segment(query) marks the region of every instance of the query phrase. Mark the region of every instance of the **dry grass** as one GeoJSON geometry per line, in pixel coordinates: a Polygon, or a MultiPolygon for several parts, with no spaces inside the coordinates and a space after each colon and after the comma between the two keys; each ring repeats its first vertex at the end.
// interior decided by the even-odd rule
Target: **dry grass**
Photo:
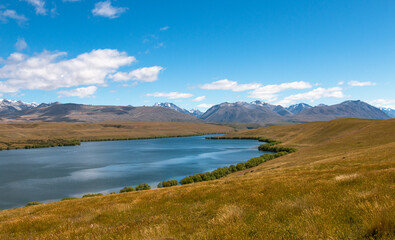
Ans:
{"type": "Polygon", "coordinates": [[[284,145],[297,147],[299,151],[265,163],[255,168],[234,174],[219,180],[147,191],[110,195],[86,199],[79,199],[8,210],[0,211],[0,239],[395,239],[395,120],[369,120],[343,119],[327,122],[311,123],[288,126],[276,126],[242,132],[237,134],[243,136],[260,136],[282,140],[284,145]]]}
{"type": "Polygon", "coordinates": [[[26,146],[33,146],[33,145],[50,143],[57,140],[78,140],[85,141],[118,139],[141,138],[196,135],[216,133],[227,133],[235,130],[233,128],[224,126],[200,123],[172,122],[124,122],[118,123],[110,122],[108,123],[30,123],[0,124],[0,149],[7,149],[22,148],[26,146]]]}

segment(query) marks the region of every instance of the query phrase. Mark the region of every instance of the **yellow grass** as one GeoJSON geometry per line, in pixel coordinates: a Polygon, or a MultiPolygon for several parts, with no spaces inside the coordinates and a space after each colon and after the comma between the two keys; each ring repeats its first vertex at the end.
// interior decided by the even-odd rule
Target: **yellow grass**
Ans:
{"type": "Polygon", "coordinates": [[[61,142],[64,140],[79,140],[83,141],[108,140],[161,137],[197,135],[216,133],[227,133],[235,130],[230,127],[201,123],[171,122],[125,122],[115,123],[32,123],[0,124],[0,149],[6,149],[23,148],[26,146],[43,145],[55,142],[61,142]]]}
{"type": "Polygon", "coordinates": [[[233,174],[219,180],[166,188],[65,201],[2,211],[0,213],[0,239],[395,239],[395,119],[380,120],[341,119],[328,122],[320,122],[295,125],[276,126],[230,134],[244,137],[259,136],[283,141],[283,145],[297,147],[298,151],[265,163],[257,167],[233,174]]]}

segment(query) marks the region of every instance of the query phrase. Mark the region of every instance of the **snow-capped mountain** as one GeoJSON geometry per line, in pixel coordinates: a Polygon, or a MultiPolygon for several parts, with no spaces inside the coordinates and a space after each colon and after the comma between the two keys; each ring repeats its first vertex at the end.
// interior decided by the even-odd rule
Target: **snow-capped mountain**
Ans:
{"type": "Polygon", "coordinates": [[[167,102],[163,103],[156,103],[152,106],[157,107],[161,107],[168,108],[174,110],[178,112],[184,113],[191,114],[188,110],[181,108],[174,104],[172,103],[167,102]]]}
{"type": "Polygon", "coordinates": [[[0,113],[5,113],[9,112],[25,110],[34,108],[38,106],[40,106],[36,103],[27,103],[20,101],[11,100],[5,99],[0,99],[0,113]]]}
{"type": "Polygon", "coordinates": [[[199,111],[201,110],[196,109],[186,110],[188,109],[181,108],[174,104],[172,103],[166,102],[164,103],[156,103],[152,106],[157,107],[161,107],[168,108],[174,110],[178,112],[189,114],[194,116],[198,118],[203,115],[203,112],[199,111]]]}
{"type": "Polygon", "coordinates": [[[309,105],[305,103],[298,103],[300,104],[295,104],[288,107],[287,110],[294,114],[297,114],[306,109],[308,109],[312,107],[312,106],[309,105]]]}
{"type": "Polygon", "coordinates": [[[190,114],[199,118],[204,114],[204,113],[197,109],[193,109],[189,110],[189,112],[190,114]]]}
{"type": "Polygon", "coordinates": [[[389,117],[394,118],[395,118],[395,109],[383,107],[379,109],[386,113],[389,117]]]}

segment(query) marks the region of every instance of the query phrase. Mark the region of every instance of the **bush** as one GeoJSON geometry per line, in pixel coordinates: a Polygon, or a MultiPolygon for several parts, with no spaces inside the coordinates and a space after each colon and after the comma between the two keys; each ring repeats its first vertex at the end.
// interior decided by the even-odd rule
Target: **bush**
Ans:
{"type": "Polygon", "coordinates": [[[137,191],[146,190],[150,190],[151,188],[148,184],[144,183],[145,184],[140,184],[137,186],[136,186],[135,190],[137,191]]]}
{"type": "Polygon", "coordinates": [[[232,173],[237,171],[237,170],[236,166],[232,164],[232,165],[229,166],[229,168],[232,173]]]}
{"type": "Polygon", "coordinates": [[[166,181],[160,182],[157,186],[158,188],[167,187],[175,186],[178,185],[178,181],[176,180],[168,180],[170,181],[166,181]]]}
{"type": "Polygon", "coordinates": [[[244,168],[245,170],[245,163],[241,163],[243,162],[239,163],[236,165],[236,169],[239,171],[243,170],[244,168]]]}
{"type": "Polygon", "coordinates": [[[180,184],[183,184],[181,185],[185,184],[189,184],[194,182],[190,176],[183,178],[180,182],[180,184]]]}
{"type": "Polygon", "coordinates": [[[39,205],[43,203],[40,202],[30,202],[25,205],[26,207],[35,205],[39,205]]]}
{"type": "Polygon", "coordinates": [[[101,193],[97,193],[93,194],[86,194],[82,196],[82,198],[93,197],[100,196],[104,195],[101,193]]]}
{"type": "Polygon", "coordinates": [[[125,187],[119,191],[121,192],[119,193],[131,192],[136,190],[132,187],[130,186],[126,187],[125,187]]]}
{"type": "Polygon", "coordinates": [[[73,197],[67,197],[69,198],[64,198],[59,201],[62,201],[69,200],[78,199],[73,197]]]}

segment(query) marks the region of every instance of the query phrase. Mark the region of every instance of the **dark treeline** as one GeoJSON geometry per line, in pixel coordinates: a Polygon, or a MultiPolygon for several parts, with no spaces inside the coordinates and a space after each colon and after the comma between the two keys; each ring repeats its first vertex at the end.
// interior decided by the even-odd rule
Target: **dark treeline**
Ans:
{"type": "Polygon", "coordinates": [[[79,145],[82,143],[78,140],[72,140],[54,139],[56,140],[40,141],[36,143],[32,143],[32,145],[25,145],[24,149],[41,148],[53,147],[66,146],[74,146],[79,145]]]}
{"type": "MultiPolygon", "coordinates": [[[[205,139],[252,139],[261,141],[266,143],[259,146],[258,149],[261,151],[267,151],[275,153],[273,154],[264,154],[258,157],[254,157],[246,162],[240,162],[235,165],[231,165],[227,167],[218,168],[210,172],[200,173],[188,176],[184,178],[179,182],[181,185],[188,184],[196,182],[208,181],[218,179],[232,173],[257,166],[265,162],[273,159],[279,157],[283,156],[289,153],[295,152],[297,150],[295,148],[279,146],[273,146],[282,143],[272,139],[256,137],[249,137],[245,138],[241,137],[208,137],[205,139]]],[[[169,187],[173,186],[178,185],[177,180],[170,180],[158,183],[158,188],[165,187],[169,187]]]]}

